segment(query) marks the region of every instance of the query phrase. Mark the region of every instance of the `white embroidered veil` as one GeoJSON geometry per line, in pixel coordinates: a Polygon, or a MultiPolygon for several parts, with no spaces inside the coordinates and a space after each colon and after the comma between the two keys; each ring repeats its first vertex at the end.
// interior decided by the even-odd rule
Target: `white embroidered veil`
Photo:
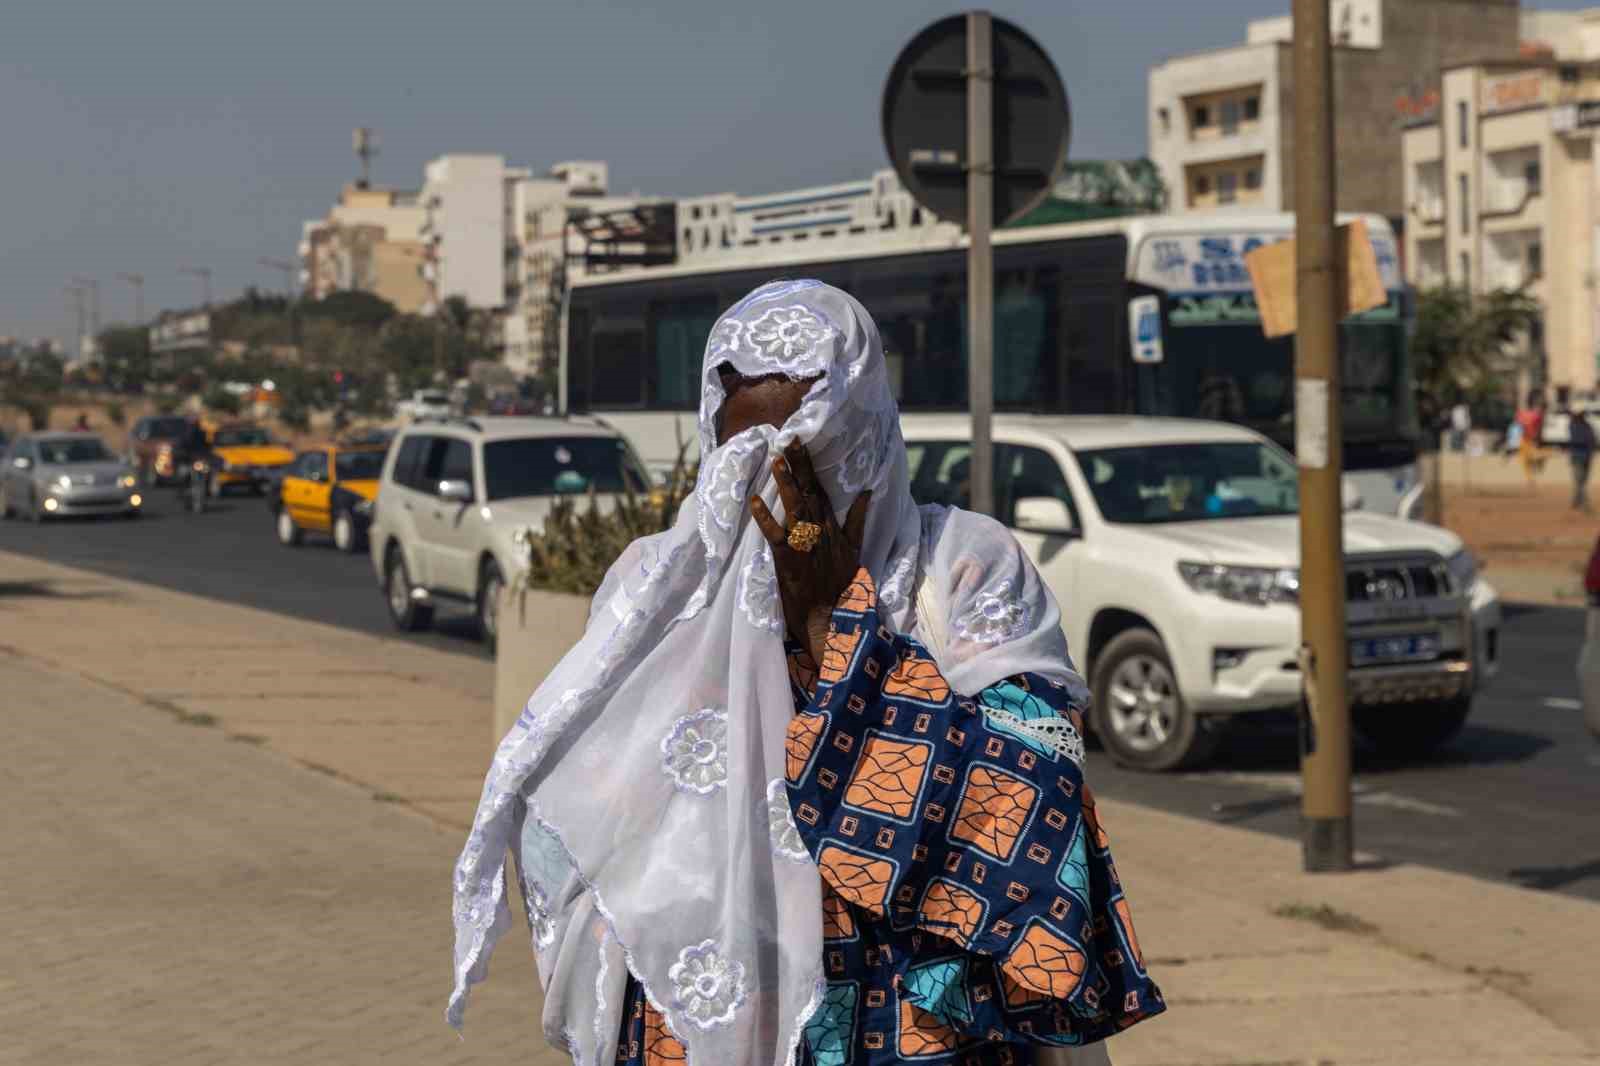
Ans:
{"type": "Polygon", "coordinates": [[[583,1063],[608,1064],[615,1055],[625,974],[632,972],[696,1064],[787,1064],[823,988],[820,879],[790,816],[783,778],[785,729],[794,711],[782,647],[783,623],[770,551],[747,512],[755,492],[782,518],[769,461],[793,438],[803,441],[840,517],[861,490],[873,489],[861,562],[876,579],[885,623],[913,634],[917,580],[932,581],[935,601],[949,609],[937,661],[956,690],[971,693],[1015,672],[1032,671],[1083,688],[1067,656],[1057,605],[1004,527],[968,512],[916,507],[911,497],[906,455],[876,327],[853,297],[816,281],[763,285],[728,310],[714,327],[703,359],[699,480],[672,529],[630,545],[594,598],[587,632],[542,684],[495,754],[472,830],[455,870],[455,985],[446,1017],[460,1026],[469,985],[485,978],[493,943],[510,927],[502,856],[515,851],[545,995],[544,1034],[583,1063]],[[714,428],[723,393],[717,368],[726,362],[747,376],[819,377],[784,427],[755,426],[718,447],[714,428]]]}

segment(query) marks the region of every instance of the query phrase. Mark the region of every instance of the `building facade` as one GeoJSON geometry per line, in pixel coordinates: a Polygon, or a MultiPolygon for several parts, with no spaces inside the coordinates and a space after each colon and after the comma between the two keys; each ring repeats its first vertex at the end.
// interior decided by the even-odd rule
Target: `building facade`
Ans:
{"type": "MultiPolygon", "coordinates": [[[[1169,208],[1176,211],[1230,209],[1279,211],[1293,209],[1293,108],[1292,19],[1283,17],[1250,22],[1241,45],[1168,59],[1149,73],[1149,151],[1169,191],[1169,208]]],[[[1337,204],[1340,210],[1377,213],[1398,221],[1403,213],[1403,175],[1394,146],[1403,119],[1396,102],[1410,100],[1444,68],[1461,63],[1516,57],[1519,47],[1520,10],[1517,0],[1333,0],[1332,11],[1337,204]]]]}
{"type": "Polygon", "coordinates": [[[1543,319],[1514,353],[1526,385],[1547,386],[1556,401],[1594,393],[1600,372],[1600,305],[1595,284],[1600,275],[1600,169],[1595,166],[1595,141],[1600,132],[1600,8],[1588,12],[1542,15],[1524,27],[1524,34],[1541,33],[1545,39],[1528,39],[1530,58],[1519,63],[1475,64],[1448,68],[1414,114],[1402,138],[1402,166],[1405,180],[1407,280],[1421,289],[1453,283],[1478,293],[1520,289],[1537,299],[1543,319]]]}
{"type": "Polygon", "coordinates": [[[358,183],[345,186],[338,202],[325,218],[304,223],[299,249],[302,291],[310,299],[320,299],[337,291],[366,291],[381,297],[406,313],[421,311],[429,296],[422,274],[424,246],[420,234],[426,215],[416,193],[367,187],[358,183]]]}

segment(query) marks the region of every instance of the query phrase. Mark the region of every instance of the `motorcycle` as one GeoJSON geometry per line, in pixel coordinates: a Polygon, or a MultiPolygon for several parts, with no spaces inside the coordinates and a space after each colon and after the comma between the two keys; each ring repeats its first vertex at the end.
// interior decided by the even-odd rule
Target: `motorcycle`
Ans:
{"type": "Polygon", "coordinates": [[[189,460],[185,475],[180,483],[179,494],[187,511],[196,514],[204,513],[208,507],[211,464],[209,459],[202,457],[189,460]]]}

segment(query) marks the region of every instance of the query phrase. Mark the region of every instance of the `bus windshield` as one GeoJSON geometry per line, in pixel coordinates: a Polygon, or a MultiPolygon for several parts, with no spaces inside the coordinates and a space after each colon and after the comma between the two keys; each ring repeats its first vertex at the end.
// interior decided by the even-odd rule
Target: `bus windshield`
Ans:
{"type": "MultiPolygon", "coordinates": [[[[1263,335],[1252,297],[1245,293],[1199,301],[1181,298],[1173,303],[1165,333],[1165,362],[1146,376],[1141,388],[1141,407],[1146,413],[1218,419],[1247,425],[1286,445],[1292,444],[1294,433],[1294,338],[1268,339],[1263,335]]],[[[1396,294],[1388,307],[1348,319],[1339,326],[1344,434],[1353,441],[1409,441],[1416,436],[1405,330],[1396,294]]]]}

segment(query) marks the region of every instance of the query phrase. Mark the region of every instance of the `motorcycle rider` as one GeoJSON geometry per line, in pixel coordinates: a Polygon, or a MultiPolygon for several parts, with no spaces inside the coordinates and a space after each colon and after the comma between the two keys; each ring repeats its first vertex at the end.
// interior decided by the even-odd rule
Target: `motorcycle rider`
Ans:
{"type": "Polygon", "coordinates": [[[216,459],[204,427],[198,420],[190,420],[183,435],[175,444],[173,449],[174,469],[179,479],[180,492],[185,493],[195,492],[204,495],[209,474],[216,466],[216,459]],[[204,463],[204,471],[197,473],[194,468],[196,462],[204,463]]]}

